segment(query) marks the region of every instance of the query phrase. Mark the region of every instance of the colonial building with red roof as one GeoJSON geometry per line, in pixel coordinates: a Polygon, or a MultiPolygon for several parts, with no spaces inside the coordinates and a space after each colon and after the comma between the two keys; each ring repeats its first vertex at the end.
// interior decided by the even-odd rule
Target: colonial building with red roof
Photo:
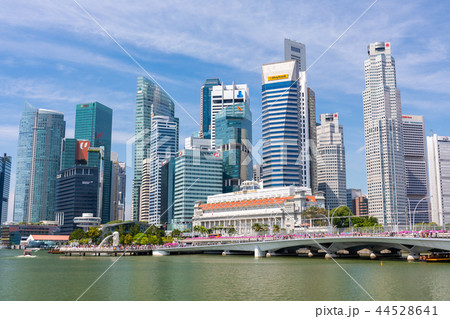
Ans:
{"type": "Polygon", "coordinates": [[[310,188],[293,186],[256,189],[252,189],[243,185],[243,190],[237,192],[213,195],[208,197],[206,203],[200,202],[196,202],[194,207],[193,226],[202,226],[208,228],[216,227],[217,228],[234,228],[238,234],[245,235],[253,234],[252,225],[258,223],[262,225],[267,224],[271,230],[275,224],[280,228],[285,228],[289,233],[302,224],[301,213],[309,207],[314,206],[321,208],[325,208],[325,199],[322,193],[312,195],[310,188]]]}

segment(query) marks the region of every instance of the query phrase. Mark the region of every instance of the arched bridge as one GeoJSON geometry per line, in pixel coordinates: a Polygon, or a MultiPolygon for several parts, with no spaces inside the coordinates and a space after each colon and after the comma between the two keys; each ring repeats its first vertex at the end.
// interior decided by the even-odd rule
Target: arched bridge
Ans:
{"type": "Polygon", "coordinates": [[[356,255],[358,250],[368,249],[372,252],[373,256],[378,256],[386,249],[397,255],[401,251],[407,251],[412,258],[418,258],[419,253],[430,251],[450,251],[450,239],[436,238],[393,237],[359,236],[349,236],[347,237],[330,237],[291,239],[279,240],[257,241],[234,243],[221,243],[194,245],[181,247],[163,248],[158,248],[153,250],[153,255],[164,255],[184,253],[192,253],[215,252],[226,254],[236,252],[241,252],[254,253],[255,257],[261,257],[267,254],[292,254],[301,249],[307,249],[310,253],[314,254],[321,250],[326,251],[326,257],[335,257],[339,251],[344,250],[348,251],[350,255],[356,255]]]}

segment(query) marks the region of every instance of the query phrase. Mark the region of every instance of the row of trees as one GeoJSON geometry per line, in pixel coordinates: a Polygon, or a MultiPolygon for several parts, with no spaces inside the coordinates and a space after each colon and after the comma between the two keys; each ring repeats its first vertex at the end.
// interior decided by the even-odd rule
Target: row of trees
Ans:
{"type": "MultiPolygon", "coordinates": [[[[144,231],[142,232],[139,224],[135,224],[127,229],[124,225],[119,225],[116,231],[119,231],[119,243],[126,245],[137,244],[144,245],[148,244],[153,245],[160,245],[168,242],[172,242],[172,237],[165,237],[165,232],[157,227],[153,225],[149,227],[144,231]]],[[[102,239],[112,234],[111,230],[102,235],[102,231],[95,227],[91,227],[86,233],[81,229],[77,229],[70,234],[69,240],[77,241],[81,244],[87,244],[91,243],[96,244],[100,243],[102,239]]]]}
{"type": "Polygon", "coordinates": [[[314,207],[310,207],[303,212],[302,213],[302,219],[311,221],[311,226],[327,226],[330,224],[337,228],[358,227],[372,227],[378,225],[378,220],[374,217],[359,217],[352,214],[350,209],[346,206],[340,206],[340,207],[333,209],[329,211],[323,208],[314,207]]]}

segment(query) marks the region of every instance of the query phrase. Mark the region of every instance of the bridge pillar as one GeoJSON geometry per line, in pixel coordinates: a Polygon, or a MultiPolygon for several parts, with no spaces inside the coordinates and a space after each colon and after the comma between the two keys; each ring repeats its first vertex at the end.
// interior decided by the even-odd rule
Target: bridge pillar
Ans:
{"type": "Polygon", "coordinates": [[[265,256],[268,258],[270,258],[272,256],[273,252],[267,252],[265,256]]]}
{"type": "Polygon", "coordinates": [[[310,250],[308,253],[308,257],[313,257],[314,255],[310,250]]]}
{"type": "Polygon", "coordinates": [[[153,252],[152,250],[152,255],[155,256],[167,256],[170,254],[166,251],[154,250],[153,252]]]}
{"type": "Polygon", "coordinates": [[[225,251],[222,252],[222,256],[230,255],[230,251],[225,250],[225,251]]]}
{"type": "Polygon", "coordinates": [[[417,258],[418,260],[418,255],[410,253],[407,257],[407,260],[408,262],[412,262],[416,260],[417,258]]]}
{"type": "Polygon", "coordinates": [[[254,250],[254,257],[256,258],[260,258],[264,256],[264,254],[258,246],[256,246],[254,250]]]}
{"type": "Polygon", "coordinates": [[[375,258],[376,260],[377,256],[374,252],[371,252],[370,255],[370,259],[374,260],[375,258]]]}
{"type": "Polygon", "coordinates": [[[325,259],[329,259],[336,258],[337,256],[336,254],[332,253],[326,253],[325,255],[325,259]]]}

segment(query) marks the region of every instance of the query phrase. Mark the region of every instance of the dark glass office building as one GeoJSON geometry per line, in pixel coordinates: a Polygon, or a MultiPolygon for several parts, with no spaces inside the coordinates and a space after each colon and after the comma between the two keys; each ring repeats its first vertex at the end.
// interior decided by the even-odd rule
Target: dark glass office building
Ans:
{"type": "Polygon", "coordinates": [[[239,191],[242,181],[248,180],[252,180],[253,176],[253,168],[251,155],[252,135],[252,115],[249,106],[245,103],[236,103],[238,104],[228,106],[223,109],[217,114],[215,119],[216,123],[215,139],[216,147],[222,151],[223,159],[223,193],[239,191]]]}
{"type": "Polygon", "coordinates": [[[96,216],[98,201],[98,184],[99,178],[98,174],[99,170],[98,167],[90,166],[77,166],[58,172],[56,186],[56,201],[55,208],[59,221],[61,232],[63,234],[69,234],[74,231],[76,227],[73,221],[75,217],[81,217],[83,213],[91,213],[96,216]]]}
{"type": "Polygon", "coordinates": [[[91,102],[93,103],[80,104],[76,106],[75,139],[89,141],[90,143],[90,147],[104,147],[104,166],[102,203],[101,212],[102,223],[106,223],[110,221],[111,211],[111,179],[112,173],[111,150],[112,122],[112,109],[98,102],[91,102]]]}

